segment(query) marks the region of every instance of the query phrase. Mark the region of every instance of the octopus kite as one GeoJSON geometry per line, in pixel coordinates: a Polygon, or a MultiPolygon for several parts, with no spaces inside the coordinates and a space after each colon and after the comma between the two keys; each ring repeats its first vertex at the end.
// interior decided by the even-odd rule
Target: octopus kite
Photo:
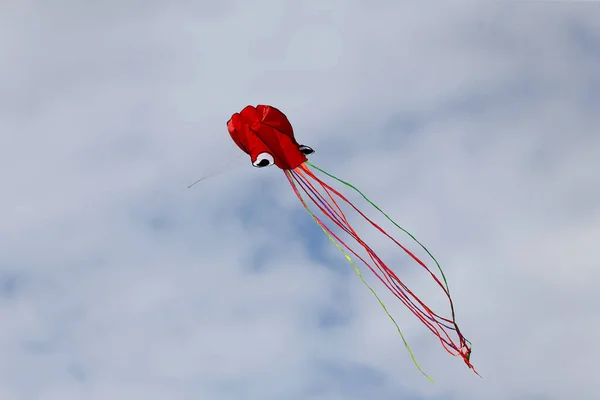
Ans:
{"type": "Polygon", "coordinates": [[[295,194],[306,210],[328,237],[343,253],[345,257],[351,264],[361,280],[373,294],[395,326],[406,348],[418,370],[433,383],[431,378],[421,369],[399,326],[373,288],[367,283],[355,261],[360,260],[438,339],[447,352],[454,356],[460,356],[468,366],[477,374],[470,362],[471,346],[462,334],[455,320],[455,312],[445,276],[437,260],[414,236],[394,222],[391,218],[354,186],[315,166],[306,158],[315,152],[311,147],[298,143],[295,138],[293,128],[285,115],[275,107],[266,105],[246,106],[240,113],[233,114],[227,125],[231,137],[238,147],[250,156],[253,167],[262,168],[274,165],[283,170],[295,194]],[[399,247],[419,266],[425,269],[447,296],[452,317],[448,318],[441,317],[426,305],[411,291],[358,234],[350,224],[340,205],[348,206],[399,247]],[[317,173],[355,191],[394,225],[417,243],[434,261],[441,275],[441,280],[414,254],[369,218],[336,189],[317,176],[317,173]],[[343,241],[325,221],[321,217],[324,216],[351,239],[365,250],[368,255],[369,262],[355,250],[343,241]],[[319,212],[320,218],[315,212],[317,208],[319,212]]]}

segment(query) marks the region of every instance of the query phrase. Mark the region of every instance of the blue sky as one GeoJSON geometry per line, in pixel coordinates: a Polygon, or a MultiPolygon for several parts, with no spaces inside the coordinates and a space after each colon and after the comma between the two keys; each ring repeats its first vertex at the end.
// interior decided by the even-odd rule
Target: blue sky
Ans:
{"type": "MultiPolygon", "coordinates": [[[[599,269],[596,247],[600,234],[600,7],[590,2],[504,2],[286,1],[163,1],[49,2],[7,1],[0,6],[0,332],[0,400],[210,399],[410,400],[552,400],[597,398],[595,365],[600,357],[599,269]],[[392,324],[343,258],[306,214],[279,169],[255,170],[239,153],[226,132],[226,119],[248,104],[274,104],[289,116],[299,140],[317,150],[310,161],[357,186],[431,249],[446,270],[462,330],[474,345],[472,361],[484,378],[475,377],[458,358],[449,357],[422,325],[379,287],[379,292],[397,318],[423,369],[437,381],[431,385],[415,368],[392,324]],[[230,159],[231,169],[188,190],[186,185],[230,159]]],[[[439,293],[402,255],[363,223],[355,225],[420,296],[438,305],[439,293]]]]}

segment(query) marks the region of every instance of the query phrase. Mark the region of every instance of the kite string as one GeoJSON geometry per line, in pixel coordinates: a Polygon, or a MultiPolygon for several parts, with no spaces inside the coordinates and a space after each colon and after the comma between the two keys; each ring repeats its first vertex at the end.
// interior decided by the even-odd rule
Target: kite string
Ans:
{"type": "Polygon", "coordinates": [[[419,370],[429,381],[433,383],[433,379],[426,374],[419,365],[399,326],[385,305],[376,292],[366,281],[361,271],[348,254],[338,242],[336,239],[339,240],[323,222],[312,212],[300,193],[296,185],[292,179],[293,177],[289,170],[285,170],[286,176],[296,195],[306,210],[323,231],[326,235],[343,254],[349,263],[350,263],[362,282],[371,292],[375,297],[388,316],[394,324],[402,340],[414,363],[419,370]]]}
{"type": "Polygon", "coordinates": [[[227,172],[239,166],[238,162],[243,158],[248,156],[244,154],[242,155],[237,155],[236,157],[227,159],[226,162],[221,164],[217,167],[212,169],[194,182],[187,187],[190,188],[203,181],[222,174],[222,173],[227,172]]]}

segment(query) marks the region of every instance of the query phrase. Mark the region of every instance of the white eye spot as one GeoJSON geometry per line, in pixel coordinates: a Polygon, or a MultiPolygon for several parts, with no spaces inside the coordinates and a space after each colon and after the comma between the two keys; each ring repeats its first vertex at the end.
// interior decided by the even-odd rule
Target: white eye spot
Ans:
{"type": "Polygon", "coordinates": [[[255,162],[253,162],[253,166],[257,167],[258,168],[262,168],[270,166],[274,164],[274,159],[272,155],[268,153],[264,152],[258,155],[255,162]]]}
{"type": "Polygon", "coordinates": [[[305,155],[309,155],[314,153],[315,152],[311,147],[304,145],[299,145],[299,150],[305,155]]]}

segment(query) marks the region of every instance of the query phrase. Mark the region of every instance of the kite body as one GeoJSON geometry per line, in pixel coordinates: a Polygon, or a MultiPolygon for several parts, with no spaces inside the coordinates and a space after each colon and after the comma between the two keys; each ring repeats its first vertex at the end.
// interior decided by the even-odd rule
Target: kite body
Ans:
{"type": "Polygon", "coordinates": [[[259,105],[255,107],[251,106],[246,107],[239,113],[235,113],[227,123],[228,130],[233,140],[241,150],[250,155],[253,165],[260,168],[274,165],[284,170],[292,170],[307,161],[306,155],[314,152],[307,146],[299,145],[295,139],[293,129],[286,116],[280,111],[274,107],[266,105],[259,105]]]}
{"type": "Polygon", "coordinates": [[[438,262],[429,251],[411,234],[395,222],[353,185],[338,178],[314,165],[308,161],[307,156],[315,152],[309,147],[298,143],[295,138],[292,126],[285,115],[274,107],[266,105],[246,106],[240,113],[235,113],[227,123],[228,130],[233,140],[240,149],[250,156],[252,164],[259,168],[275,165],[283,170],[294,192],[306,210],[328,237],[343,253],[362,281],[382,305],[385,312],[394,324],[416,366],[427,378],[431,380],[420,368],[399,326],[373,288],[367,283],[356,263],[356,259],[361,262],[435,335],[448,353],[462,358],[469,368],[474,369],[470,362],[471,346],[461,332],[455,320],[455,313],[446,278],[438,262]],[[445,318],[432,310],[414,294],[358,234],[350,224],[340,203],[355,212],[404,251],[416,264],[426,272],[444,292],[449,302],[450,316],[445,318]],[[313,169],[356,192],[397,228],[406,234],[420,246],[435,263],[440,274],[440,278],[422,261],[411,251],[374,222],[337,190],[317,176],[313,169]],[[342,240],[341,236],[351,239],[362,248],[363,255],[342,240]],[[336,226],[332,227],[322,220],[322,215],[336,226]]]}

